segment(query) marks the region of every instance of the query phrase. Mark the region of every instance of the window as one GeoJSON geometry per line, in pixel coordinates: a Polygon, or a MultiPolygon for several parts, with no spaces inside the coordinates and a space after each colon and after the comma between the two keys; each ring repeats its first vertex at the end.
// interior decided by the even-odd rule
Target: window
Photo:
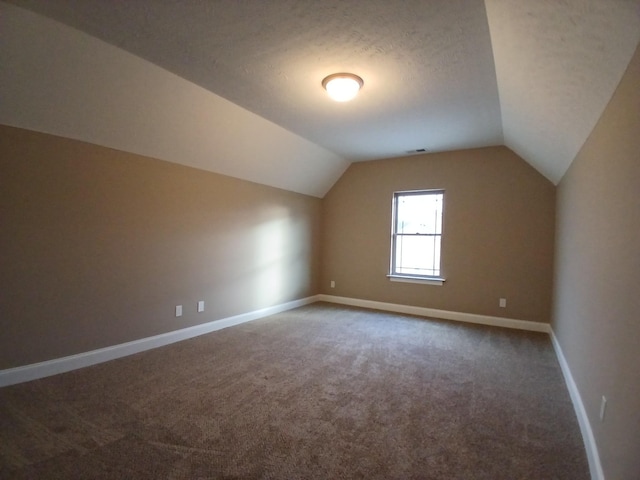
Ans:
{"type": "Polygon", "coordinates": [[[391,271],[389,276],[392,280],[409,281],[423,281],[439,284],[444,280],[441,276],[441,245],[443,218],[444,190],[423,190],[419,191],[395,192],[393,199],[393,211],[391,257],[391,271]]]}

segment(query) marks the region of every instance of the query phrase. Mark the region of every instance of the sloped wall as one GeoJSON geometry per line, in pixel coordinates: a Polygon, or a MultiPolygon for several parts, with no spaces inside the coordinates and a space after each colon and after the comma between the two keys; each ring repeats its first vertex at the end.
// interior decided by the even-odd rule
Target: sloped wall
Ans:
{"type": "Polygon", "coordinates": [[[60,23],[15,6],[0,2],[2,25],[0,32],[0,124],[13,126],[74,139],[185,165],[321,198],[347,167],[349,163],[337,155],[162,68],[116,47],[60,23]]]}

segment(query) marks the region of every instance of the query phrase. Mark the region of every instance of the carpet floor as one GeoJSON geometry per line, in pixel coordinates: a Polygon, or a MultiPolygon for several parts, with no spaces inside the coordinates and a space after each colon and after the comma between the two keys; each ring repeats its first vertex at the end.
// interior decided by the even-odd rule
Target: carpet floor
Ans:
{"type": "Polygon", "coordinates": [[[318,303],[171,345],[72,372],[0,389],[0,478],[15,479],[441,479],[580,479],[589,479],[586,457],[576,417],[549,338],[544,334],[428,319],[318,303]]]}

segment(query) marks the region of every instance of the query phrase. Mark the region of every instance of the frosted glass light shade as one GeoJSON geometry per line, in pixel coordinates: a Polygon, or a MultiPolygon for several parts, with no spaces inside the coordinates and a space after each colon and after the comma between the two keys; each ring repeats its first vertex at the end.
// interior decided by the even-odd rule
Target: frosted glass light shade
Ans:
{"type": "Polygon", "coordinates": [[[358,93],[364,82],[359,76],[348,73],[338,73],[327,76],[322,82],[322,84],[331,98],[336,101],[341,102],[345,102],[354,98],[358,93]]]}

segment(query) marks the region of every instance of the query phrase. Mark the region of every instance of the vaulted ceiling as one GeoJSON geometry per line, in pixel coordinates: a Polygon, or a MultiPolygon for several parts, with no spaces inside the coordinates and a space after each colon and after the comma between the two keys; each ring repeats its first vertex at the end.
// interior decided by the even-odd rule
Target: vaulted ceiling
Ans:
{"type": "MultiPolygon", "coordinates": [[[[640,0],[370,0],[366,1],[263,0],[145,0],[121,2],[106,0],[11,0],[19,9],[5,5],[2,13],[13,27],[1,57],[18,71],[4,76],[1,83],[11,91],[13,113],[0,115],[0,122],[87,140],[321,197],[350,162],[401,156],[421,148],[431,152],[504,144],[557,184],[593,128],[614,91],[640,40],[640,0]],[[96,99],[51,104],[50,109],[68,109],[63,126],[55,115],[45,121],[25,113],[33,90],[48,90],[59,81],[51,95],[72,94],[94,96],[100,80],[88,80],[81,63],[105,69],[103,90],[109,92],[110,126],[100,125],[81,133],[91,119],[81,106],[96,99]],[[320,84],[325,75],[342,71],[354,72],[364,79],[364,88],[354,101],[343,104],[330,101],[320,84]],[[164,113],[153,110],[160,103],[202,136],[180,131],[164,113]],[[150,112],[143,126],[131,124],[132,106],[147,94],[149,103],[135,107],[150,112]],[[113,85],[138,67],[141,85],[125,84],[113,91],[113,85]],[[100,129],[113,129],[116,122],[125,130],[137,129],[136,138],[128,138],[126,132],[105,135],[100,129]],[[175,95],[181,102],[173,106],[150,96],[175,95]],[[42,64],[46,53],[50,65],[27,69],[25,57],[42,64]],[[63,78],[43,82],[34,72],[63,78]],[[24,24],[43,24],[25,33],[24,24]],[[120,70],[119,80],[107,68],[120,70]]],[[[92,113],[106,107],[94,104],[92,113]]],[[[41,106],[49,98],[36,98],[41,106]]]]}

